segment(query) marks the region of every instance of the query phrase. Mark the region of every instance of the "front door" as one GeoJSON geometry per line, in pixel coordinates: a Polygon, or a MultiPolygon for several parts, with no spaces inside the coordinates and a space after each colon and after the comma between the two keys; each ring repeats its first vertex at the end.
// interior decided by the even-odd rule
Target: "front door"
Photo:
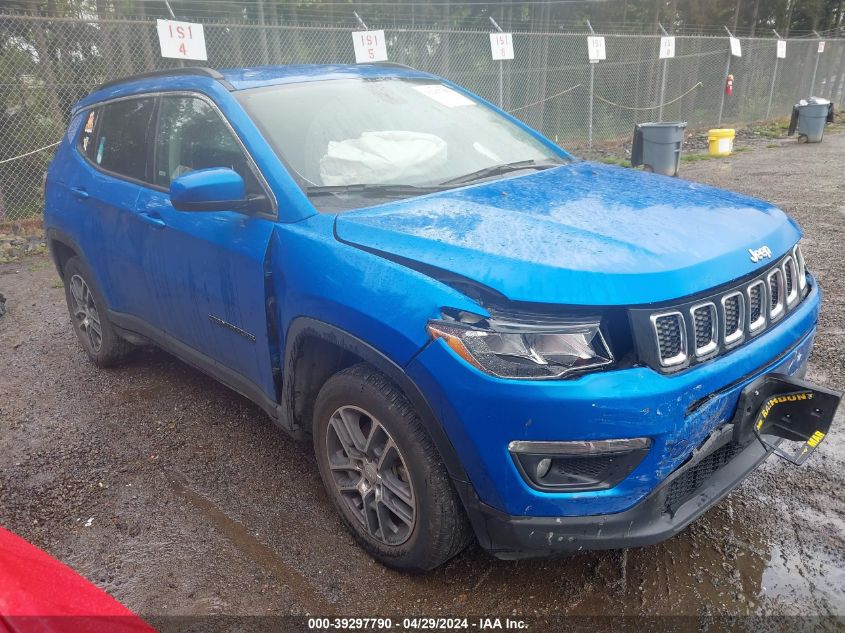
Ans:
{"type": "Polygon", "coordinates": [[[138,242],[144,253],[144,267],[155,296],[149,319],[152,325],[217,365],[224,373],[235,372],[258,387],[269,397],[275,399],[266,306],[265,271],[267,250],[275,224],[269,214],[228,211],[210,212],[180,212],[171,205],[168,191],[171,180],[189,171],[211,167],[230,167],[244,178],[247,196],[264,196],[270,212],[269,196],[238,140],[217,109],[205,97],[176,95],[160,97],[151,186],[141,190],[136,210],[155,220],[155,224],[147,224],[138,242]]]}

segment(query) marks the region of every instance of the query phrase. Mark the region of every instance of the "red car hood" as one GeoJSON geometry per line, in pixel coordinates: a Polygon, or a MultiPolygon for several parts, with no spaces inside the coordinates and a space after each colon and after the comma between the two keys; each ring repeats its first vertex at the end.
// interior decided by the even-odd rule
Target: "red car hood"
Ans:
{"type": "Polygon", "coordinates": [[[0,633],[155,633],[154,629],[126,607],[68,567],[9,531],[0,527],[0,633]]]}

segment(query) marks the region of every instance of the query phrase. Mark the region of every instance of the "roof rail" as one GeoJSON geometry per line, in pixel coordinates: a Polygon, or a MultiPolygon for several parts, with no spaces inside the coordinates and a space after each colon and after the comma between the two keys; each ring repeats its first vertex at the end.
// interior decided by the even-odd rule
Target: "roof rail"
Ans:
{"type": "Polygon", "coordinates": [[[419,70],[408,65],[396,62],[388,61],[379,61],[377,62],[366,62],[370,65],[383,66],[395,67],[407,69],[412,70],[419,70]]]}
{"type": "Polygon", "coordinates": [[[224,77],[220,72],[212,68],[196,66],[197,67],[188,67],[159,70],[139,74],[108,81],[92,89],[89,94],[103,89],[112,87],[139,79],[174,76],[188,75],[209,77],[220,82],[227,90],[231,91],[235,89],[224,77]]]}

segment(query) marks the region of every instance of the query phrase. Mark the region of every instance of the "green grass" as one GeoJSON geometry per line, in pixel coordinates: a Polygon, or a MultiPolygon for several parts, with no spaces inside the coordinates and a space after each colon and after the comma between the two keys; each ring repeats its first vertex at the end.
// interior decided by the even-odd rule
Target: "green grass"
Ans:
{"type": "Polygon", "coordinates": [[[55,280],[51,285],[51,288],[56,289],[60,289],[64,288],[63,282],[61,279],[57,279],[59,280],[55,280]]]}
{"type": "Polygon", "coordinates": [[[692,154],[682,154],[681,161],[687,163],[698,162],[707,160],[723,158],[723,156],[718,156],[707,153],[696,153],[692,154]]]}
{"type": "Polygon", "coordinates": [[[780,144],[775,143],[771,143],[766,145],[767,148],[776,148],[780,147],[780,144]]]}
{"type": "Polygon", "coordinates": [[[788,119],[779,119],[766,124],[751,127],[752,130],[761,136],[768,138],[780,138],[784,136],[789,124],[788,119]]]}
{"type": "Polygon", "coordinates": [[[629,160],[621,158],[615,157],[602,157],[598,159],[601,163],[609,164],[628,168],[632,167],[632,166],[629,160]]]}

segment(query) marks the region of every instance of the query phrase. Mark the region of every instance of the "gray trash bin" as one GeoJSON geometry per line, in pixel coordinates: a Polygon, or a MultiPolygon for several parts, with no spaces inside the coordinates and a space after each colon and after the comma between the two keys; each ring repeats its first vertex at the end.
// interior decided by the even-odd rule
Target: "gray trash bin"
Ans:
{"type": "Polygon", "coordinates": [[[644,165],[647,170],[669,176],[677,176],[686,122],[650,122],[636,125],[633,139],[631,161],[632,166],[644,165]]]}
{"type": "Polygon", "coordinates": [[[824,134],[825,123],[833,121],[833,105],[828,99],[813,97],[809,99],[803,99],[793,106],[792,115],[789,128],[788,135],[793,135],[797,129],[799,142],[821,142],[824,134]]]}

